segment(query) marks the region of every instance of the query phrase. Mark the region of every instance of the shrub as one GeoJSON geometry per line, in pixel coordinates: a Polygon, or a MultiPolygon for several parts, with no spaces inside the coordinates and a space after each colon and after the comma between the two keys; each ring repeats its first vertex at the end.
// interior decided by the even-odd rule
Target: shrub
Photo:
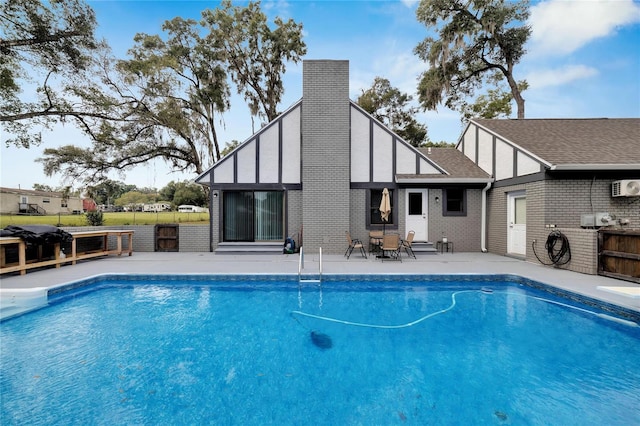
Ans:
{"type": "Polygon", "coordinates": [[[102,211],[90,211],[86,212],[86,219],[88,224],[92,226],[102,226],[105,222],[102,211]]]}

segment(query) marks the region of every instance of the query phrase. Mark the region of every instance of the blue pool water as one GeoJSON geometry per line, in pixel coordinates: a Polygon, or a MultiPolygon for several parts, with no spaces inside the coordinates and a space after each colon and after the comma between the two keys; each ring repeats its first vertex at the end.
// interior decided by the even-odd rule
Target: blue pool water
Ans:
{"type": "Polygon", "coordinates": [[[640,328],[607,312],[514,281],[436,280],[426,277],[359,278],[329,277],[322,284],[299,287],[294,277],[221,280],[217,278],[125,279],[117,276],[56,294],[48,307],[1,322],[1,420],[3,425],[24,424],[239,424],[243,425],[286,424],[372,424],[637,425],[640,418],[640,328]],[[312,332],[326,339],[318,346],[310,337],[312,332]]]}

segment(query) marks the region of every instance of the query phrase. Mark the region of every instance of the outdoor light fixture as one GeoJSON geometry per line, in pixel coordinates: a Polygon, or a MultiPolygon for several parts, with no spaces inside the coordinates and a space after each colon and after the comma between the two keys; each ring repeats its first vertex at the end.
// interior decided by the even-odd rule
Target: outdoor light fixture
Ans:
{"type": "Polygon", "coordinates": [[[437,195],[435,198],[435,202],[438,203],[439,203],[440,199],[437,195]]]}
{"type": "Polygon", "coordinates": [[[214,198],[217,198],[218,197],[218,193],[216,192],[214,192],[213,195],[214,198]]]}

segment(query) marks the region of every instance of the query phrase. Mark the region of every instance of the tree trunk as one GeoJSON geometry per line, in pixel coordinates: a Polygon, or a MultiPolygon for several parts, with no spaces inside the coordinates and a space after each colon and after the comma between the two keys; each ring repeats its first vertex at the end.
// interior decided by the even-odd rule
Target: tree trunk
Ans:
{"type": "Polygon", "coordinates": [[[516,102],[517,108],[517,119],[525,119],[525,101],[521,94],[517,83],[513,77],[512,70],[512,65],[510,65],[507,73],[505,73],[506,78],[511,90],[513,97],[516,102]]]}

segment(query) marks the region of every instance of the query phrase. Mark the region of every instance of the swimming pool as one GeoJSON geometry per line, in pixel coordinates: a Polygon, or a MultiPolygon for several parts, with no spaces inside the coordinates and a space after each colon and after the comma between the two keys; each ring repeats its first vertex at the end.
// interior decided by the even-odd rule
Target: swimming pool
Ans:
{"type": "Polygon", "coordinates": [[[591,424],[628,425],[640,418],[640,327],[634,326],[635,314],[587,300],[576,301],[550,293],[544,285],[512,276],[324,276],[322,284],[298,284],[297,276],[125,276],[113,275],[71,284],[51,294],[48,307],[4,321],[0,329],[2,424],[553,424],[591,424]]]}

